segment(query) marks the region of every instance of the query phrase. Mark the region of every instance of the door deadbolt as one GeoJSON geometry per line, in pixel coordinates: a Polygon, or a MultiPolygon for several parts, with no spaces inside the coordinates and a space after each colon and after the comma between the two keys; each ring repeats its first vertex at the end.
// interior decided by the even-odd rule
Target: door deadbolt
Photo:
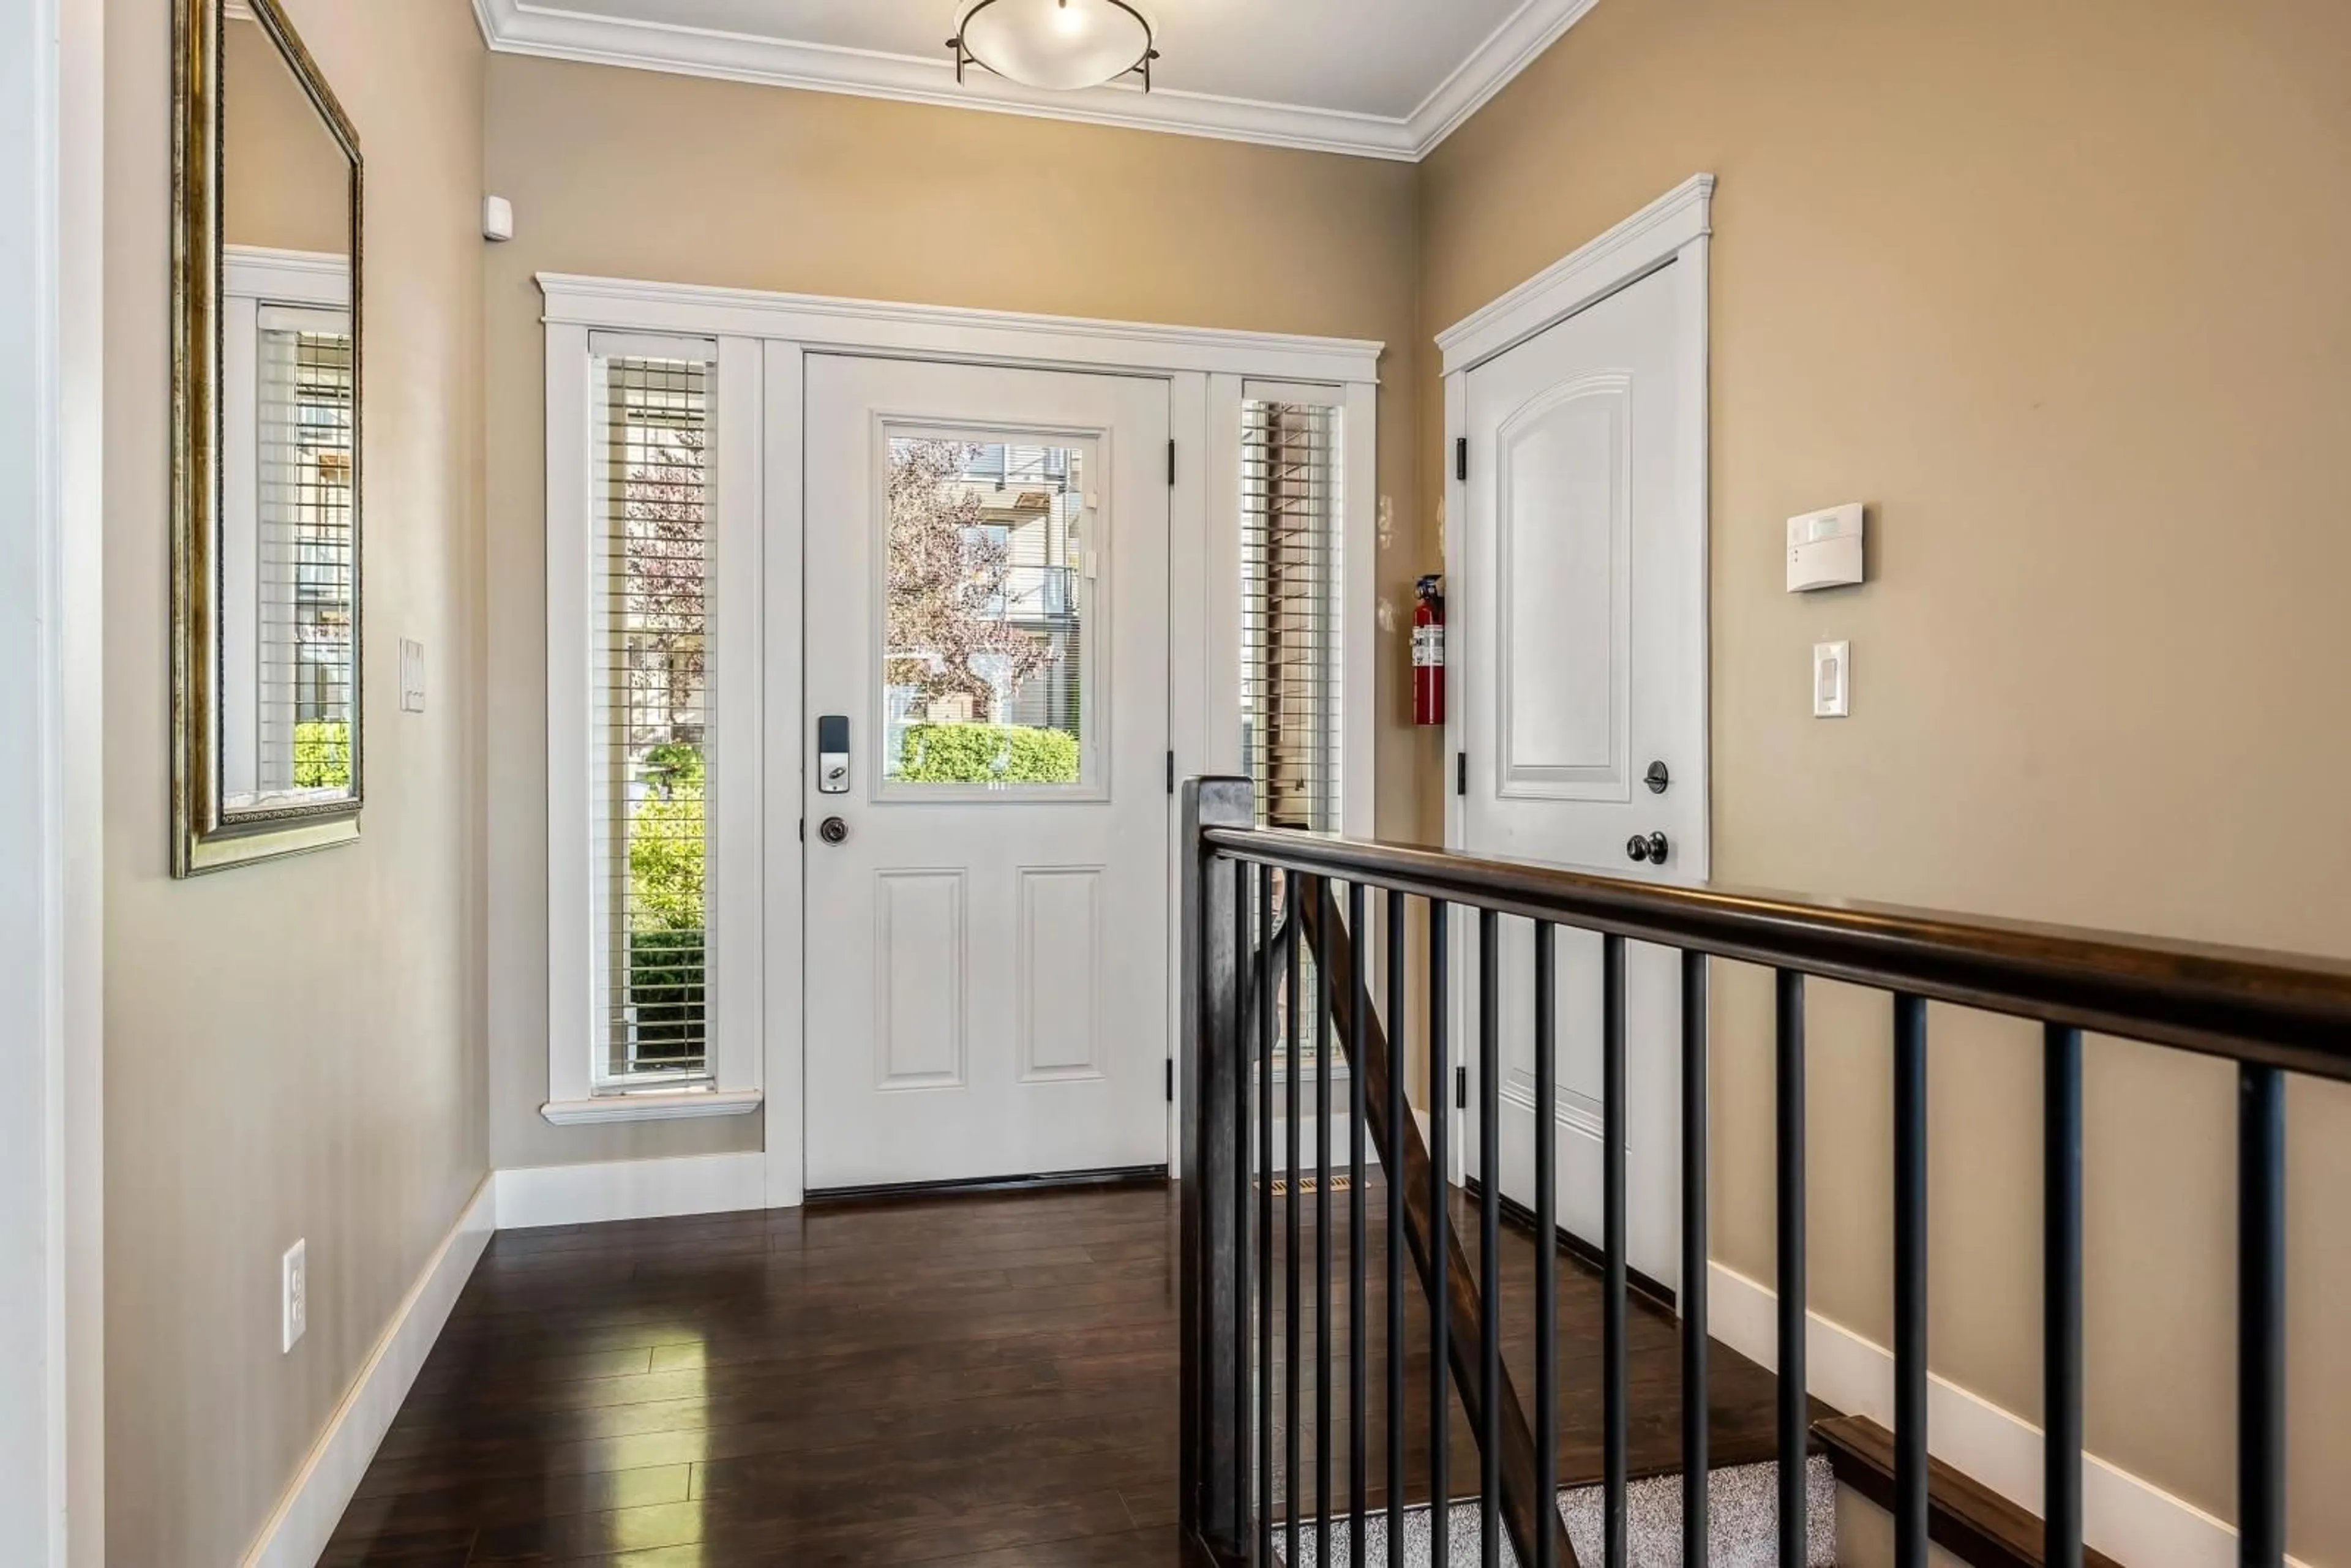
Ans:
{"type": "Polygon", "coordinates": [[[844,841],[850,834],[848,825],[842,818],[835,816],[825,819],[820,827],[820,836],[826,843],[837,845],[844,841]]]}
{"type": "Polygon", "coordinates": [[[818,724],[818,792],[824,794],[845,794],[849,792],[851,762],[848,716],[830,715],[820,717],[818,724]]]}
{"type": "Polygon", "coordinates": [[[1634,835],[1627,843],[1627,856],[1635,862],[1647,862],[1663,865],[1667,861],[1670,846],[1667,835],[1661,831],[1645,835],[1634,835]]]}
{"type": "Polygon", "coordinates": [[[1670,783],[1670,773],[1666,764],[1661,760],[1655,760],[1649,765],[1644,777],[1644,782],[1652,793],[1661,795],[1667,791],[1670,783]]]}

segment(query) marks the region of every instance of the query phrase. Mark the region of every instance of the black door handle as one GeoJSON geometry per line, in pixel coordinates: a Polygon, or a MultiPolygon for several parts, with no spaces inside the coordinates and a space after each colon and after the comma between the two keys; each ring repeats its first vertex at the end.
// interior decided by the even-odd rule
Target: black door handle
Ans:
{"type": "Polygon", "coordinates": [[[837,845],[844,841],[849,835],[848,826],[843,819],[836,816],[825,819],[820,827],[820,836],[826,843],[837,845]]]}
{"type": "Polygon", "coordinates": [[[1635,834],[1627,843],[1628,857],[1635,862],[1652,862],[1662,866],[1667,861],[1670,846],[1667,836],[1660,831],[1643,836],[1635,834]]]}

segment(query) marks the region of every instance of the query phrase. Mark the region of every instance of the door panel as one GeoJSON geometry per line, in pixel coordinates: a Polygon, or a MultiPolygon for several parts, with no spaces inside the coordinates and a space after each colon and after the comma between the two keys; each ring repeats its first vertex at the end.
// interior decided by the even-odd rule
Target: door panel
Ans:
{"type": "Polygon", "coordinates": [[[1609,373],[1573,381],[1512,415],[1497,434],[1497,636],[1500,650],[1498,727],[1499,793],[1510,799],[1625,800],[1625,727],[1629,708],[1630,495],[1625,448],[1631,433],[1629,377],[1609,373]]]}
{"type": "MultiPolygon", "coordinates": [[[[1656,880],[1703,874],[1705,741],[1703,528],[1679,502],[1677,426],[1690,387],[1670,266],[1467,373],[1464,397],[1470,449],[1462,674],[1468,784],[1461,818],[1466,851],[1656,880]],[[1669,854],[1663,868],[1628,858],[1629,839],[1665,832],[1669,854]],[[1653,761],[1666,764],[1669,785],[1661,795],[1643,782],[1653,761]]],[[[1671,953],[1635,945],[1627,953],[1628,1228],[1631,1266],[1671,1285],[1678,1271],[1678,963],[1671,953]]],[[[1596,1246],[1603,1241],[1602,938],[1564,929],[1557,932],[1559,1213],[1562,1225],[1596,1246]]],[[[1502,1124],[1499,1186],[1531,1207],[1535,1115],[1531,924],[1504,919],[1499,968],[1502,1124]]],[[[1477,1175],[1476,1140],[1463,1139],[1468,1170],[1477,1175]]]]}
{"type": "Polygon", "coordinates": [[[1164,381],[810,355],[806,378],[806,672],[810,747],[846,722],[847,779],[807,769],[807,1159],[810,1188],[984,1178],[1165,1163],[1168,920],[1165,756],[1168,741],[1168,386],[1164,381]]]}

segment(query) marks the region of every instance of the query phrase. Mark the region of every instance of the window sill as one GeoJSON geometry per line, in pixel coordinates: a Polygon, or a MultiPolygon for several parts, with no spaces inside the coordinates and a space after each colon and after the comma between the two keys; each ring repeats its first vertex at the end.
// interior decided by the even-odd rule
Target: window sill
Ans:
{"type": "Polygon", "coordinates": [[[549,1123],[560,1126],[594,1124],[731,1116],[749,1113],[761,1108],[765,1097],[760,1090],[721,1092],[705,1089],[643,1092],[543,1103],[540,1113],[549,1123]]]}

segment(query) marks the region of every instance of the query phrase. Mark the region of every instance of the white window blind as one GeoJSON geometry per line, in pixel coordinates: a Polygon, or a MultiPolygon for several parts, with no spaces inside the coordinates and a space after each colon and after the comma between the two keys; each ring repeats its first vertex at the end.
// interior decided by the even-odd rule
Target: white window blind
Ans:
{"type": "MultiPolygon", "coordinates": [[[[1242,751],[1259,825],[1325,832],[1341,831],[1342,657],[1341,413],[1329,404],[1246,397],[1241,404],[1242,751]]],[[[1322,1030],[1315,966],[1301,948],[1301,1016],[1298,1034],[1301,1069],[1321,1071],[1322,1030]]],[[[1282,1071],[1288,1071],[1288,1023],[1278,1028],[1282,1071]]],[[[1290,881],[1279,878],[1279,902],[1287,906],[1290,881]]]]}
{"type": "Polygon", "coordinates": [[[1341,644],[1340,412],[1330,405],[1249,399],[1242,402],[1242,715],[1244,767],[1254,784],[1258,823],[1315,831],[1338,831],[1341,822],[1342,669],[1341,644]]]}
{"type": "Polygon", "coordinates": [[[596,1005],[601,1040],[594,1084],[603,1092],[705,1082],[711,1077],[711,949],[707,892],[712,735],[712,371],[704,359],[600,352],[593,359],[601,549],[590,577],[593,652],[590,811],[598,862],[592,882],[602,940],[596,1005]]]}
{"type": "Polygon", "coordinates": [[[263,306],[258,312],[256,414],[258,517],[256,574],[259,782],[265,791],[348,789],[351,782],[352,607],[355,566],[351,546],[352,360],[349,329],[340,312],[263,306]]]}

